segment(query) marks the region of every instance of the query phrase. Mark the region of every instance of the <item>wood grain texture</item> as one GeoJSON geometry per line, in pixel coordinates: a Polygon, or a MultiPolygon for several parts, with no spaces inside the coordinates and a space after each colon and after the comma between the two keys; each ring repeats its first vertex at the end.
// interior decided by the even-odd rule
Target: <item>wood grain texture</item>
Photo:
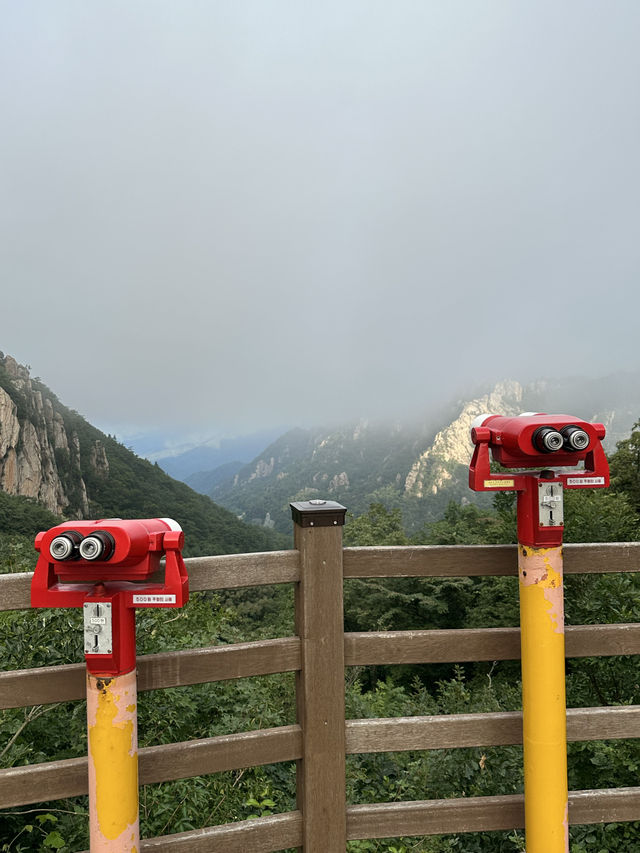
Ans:
{"type": "Polygon", "coordinates": [[[490,629],[474,629],[345,633],[345,665],[401,664],[516,659],[520,657],[520,645],[519,628],[494,628],[490,629]]]}
{"type": "Polygon", "coordinates": [[[138,659],[138,690],[145,690],[268,674],[298,670],[301,664],[299,637],[284,638],[218,646],[200,649],[143,656],[138,659]]]}
{"type": "MultiPolygon", "coordinates": [[[[302,754],[302,734],[299,726],[294,725],[145,748],[139,750],[139,776],[141,785],[185,778],[217,772],[299,759],[302,754]]],[[[0,803],[5,808],[87,794],[88,790],[87,757],[10,768],[0,771],[0,803]]]]}
{"type": "MultiPolygon", "coordinates": [[[[377,804],[352,806],[347,809],[347,835],[349,840],[401,836],[420,836],[450,833],[507,830],[524,827],[524,799],[522,795],[501,796],[377,804]]],[[[569,824],[574,825],[636,820],[640,819],[640,787],[569,792],[569,824]]]]}
{"type": "Polygon", "coordinates": [[[428,546],[408,546],[350,547],[344,549],[344,578],[389,577],[449,577],[517,575],[517,545],[481,546],[428,546]]]}
{"type": "Polygon", "coordinates": [[[507,830],[524,826],[524,797],[520,795],[501,796],[371,804],[347,807],[347,836],[349,840],[403,836],[424,836],[449,833],[507,830]]]}
{"type": "MultiPolygon", "coordinates": [[[[517,576],[517,545],[498,545],[464,546],[453,546],[369,547],[354,547],[344,549],[344,578],[389,577],[434,577],[517,576]]],[[[640,543],[612,543],[596,544],[566,544],[563,549],[565,574],[588,573],[606,573],[640,571],[640,543]]]]}
{"type": "MultiPolygon", "coordinates": [[[[137,659],[139,691],[193,684],[297,670],[300,666],[300,639],[292,637],[145,656],[137,659]]],[[[0,672],[0,708],[19,707],[85,698],[85,664],[73,664],[62,666],[0,672]]]]}
{"type": "Polygon", "coordinates": [[[579,574],[583,573],[604,574],[619,572],[631,572],[640,571],[640,542],[629,542],[627,543],[584,543],[564,544],[563,549],[563,570],[565,574],[579,574]]]}
{"type": "Polygon", "coordinates": [[[302,665],[296,676],[296,695],[298,720],[303,730],[303,756],[297,767],[297,805],[303,816],[303,848],[306,853],[344,853],[346,842],[346,824],[344,655],[342,526],[303,527],[295,524],[295,544],[301,555],[301,577],[295,593],[296,633],[300,636],[302,647],[302,665]]]}
{"type": "Polygon", "coordinates": [[[288,726],[220,736],[211,738],[145,748],[140,751],[140,784],[148,784],[230,770],[296,760],[302,757],[302,732],[299,725],[288,726]]]}
{"type": "Polygon", "coordinates": [[[184,559],[189,576],[190,587],[191,591],[225,589],[270,584],[277,584],[297,582],[300,574],[300,553],[295,550],[190,558],[184,559]]]}
{"type": "MultiPolygon", "coordinates": [[[[493,713],[352,720],[346,722],[346,754],[468,747],[522,744],[522,712],[493,713]]],[[[572,709],[567,710],[567,740],[572,741],[630,738],[640,737],[640,706],[620,706],[572,709]]]]}
{"type": "Polygon", "coordinates": [[[300,845],[302,838],[302,815],[297,811],[250,820],[150,839],[142,840],[140,846],[142,852],[159,851],[170,853],[271,853],[300,845]]]}
{"type": "Polygon", "coordinates": [[[640,653],[640,623],[570,626],[566,627],[566,657],[580,657],[603,656],[636,654],[640,653]]]}
{"type": "Polygon", "coordinates": [[[83,663],[0,672],[0,709],[20,707],[81,699],[86,698],[86,667],[83,663]]]}
{"type": "Polygon", "coordinates": [[[48,802],[53,800],[87,794],[88,790],[88,768],[86,756],[82,758],[69,759],[15,767],[0,770],[0,801],[3,809],[40,802],[48,802]]]}
{"type": "Polygon", "coordinates": [[[569,824],[574,825],[616,822],[635,821],[640,820],[640,787],[627,787],[626,788],[606,789],[569,792],[569,824]]]}
{"type": "Polygon", "coordinates": [[[0,610],[7,610],[30,609],[30,589],[33,573],[0,574],[0,610]]]}
{"type": "MultiPolygon", "coordinates": [[[[420,631],[345,633],[345,662],[347,666],[362,665],[432,663],[520,659],[520,633],[518,628],[493,628],[420,631]]],[[[640,623],[612,625],[572,626],[566,628],[566,657],[574,657],[640,654],[640,623]]]]}

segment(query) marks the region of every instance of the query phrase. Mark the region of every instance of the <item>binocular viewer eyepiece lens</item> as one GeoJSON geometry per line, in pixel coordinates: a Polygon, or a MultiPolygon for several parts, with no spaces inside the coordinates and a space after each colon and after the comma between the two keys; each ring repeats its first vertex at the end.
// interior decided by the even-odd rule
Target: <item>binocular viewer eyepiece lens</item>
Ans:
{"type": "Polygon", "coordinates": [[[532,437],[533,444],[539,451],[547,453],[553,453],[563,449],[568,452],[578,452],[586,450],[589,446],[590,442],[590,437],[586,431],[575,425],[570,425],[563,428],[559,431],[551,427],[545,426],[541,427],[535,431],[532,437]]]}
{"type": "Polygon", "coordinates": [[[108,560],[111,556],[115,547],[115,543],[112,536],[105,531],[97,531],[97,532],[83,539],[79,547],[80,556],[84,559],[89,561],[102,560],[108,560]]]}
{"type": "Polygon", "coordinates": [[[590,441],[588,433],[584,430],[574,425],[571,425],[563,428],[562,433],[564,440],[566,449],[576,451],[582,451],[588,448],[590,441]]]}
{"type": "Polygon", "coordinates": [[[115,542],[111,534],[106,531],[98,531],[84,538],[74,531],[70,531],[53,538],[49,548],[50,556],[57,561],[63,561],[81,558],[88,561],[107,560],[111,557],[115,549],[115,542]]]}
{"type": "Polygon", "coordinates": [[[74,550],[74,544],[69,537],[63,536],[59,536],[54,539],[51,544],[50,549],[51,556],[59,560],[64,560],[69,558],[72,554],[74,550]]]}
{"type": "Polygon", "coordinates": [[[80,545],[79,550],[81,557],[86,560],[95,560],[100,558],[104,550],[103,542],[97,536],[93,535],[84,539],[80,545]]]}
{"type": "Polygon", "coordinates": [[[564,444],[564,439],[560,432],[550,427],[541,427],[533,434],[533,441],[534,445],[539,451],[547,453],[556,452],[562,448],[564,444]]]}
{"type": "Polygon", "coordinates": [[[78,557],[78,546],[82,538],[76,531],[69,531],[64,534],[55,537],[51,543],[50,548],[50,553],[51,557],[57,560],[62,561],[78,557]]]}

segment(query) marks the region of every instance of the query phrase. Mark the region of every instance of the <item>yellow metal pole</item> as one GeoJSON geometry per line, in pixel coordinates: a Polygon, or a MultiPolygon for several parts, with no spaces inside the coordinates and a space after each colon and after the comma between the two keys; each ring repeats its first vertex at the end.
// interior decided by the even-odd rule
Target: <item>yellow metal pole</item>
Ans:
{"type": "Polygon", "coordinates": [[[569,853],[566,730],[565,655],[562,547],[538,547],[520,544],[519,549],[519,575],[523,708],[523,733],[525,788],[525,836],[527,853],[569,853]]]}
{"type": "Polygon", "coordinates": [[[87,702],[90,826],[90,853],[139,853],[137,712],[136,670],[118,676],[99,676],[87,671],[87,702]]]}

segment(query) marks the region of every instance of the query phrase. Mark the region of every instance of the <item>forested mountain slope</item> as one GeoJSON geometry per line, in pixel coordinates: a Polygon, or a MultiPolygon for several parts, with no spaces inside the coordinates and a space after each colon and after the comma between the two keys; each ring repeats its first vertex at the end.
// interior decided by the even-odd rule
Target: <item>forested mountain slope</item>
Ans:
{"type": "MultiPolygon", "coordinates": [[[[141,458],[91,425],[79,414],[63,405],[51,390],[38,379],[31,378],[27,368],[17,364],[13,358],[0,353],[0,489],[5,495],[32,499],[54,516],[70,518],[131,517],[174,517],[185,530],[186,545],[185,553],[190,555],[258,551],[283,547],[288,541],[267,530],[244,524],[231,512],[216,505],[207,497],[172,479],[157,466],[141,458]]],[[[5,531],[12,530],[12,513],[7,512],[3,522],[5,531]]],[[[16,508],[25,506],[17,501],[16,508]]]]}
{"type": "Polygon", "coordinates": [[[488,496],[470,492],[466,481],[472,450],[469,427],[480,413],[517,414],[523,411],[567,412],[594,421],[603,421],[607,428],[606,448],[612,451],[618,441],[627,437],[640,411],[640,377],[622,374],[601,379],[584,379],[540,381],[526,385],[508,380],[467,400],[456,400],[447,410],[435,412],[412,424],[358,422],[335,428],[293,429],[268,446],[257,458],[225,478],[220,470],[192,478],[193,485],[253,524],[275,524],[276,530],[289,531],[289,501],[323,497],[339,501],[357,516],[375,502],[400,507],[409,533],[440,517],[450,501],[488,506],[488,496]]]}

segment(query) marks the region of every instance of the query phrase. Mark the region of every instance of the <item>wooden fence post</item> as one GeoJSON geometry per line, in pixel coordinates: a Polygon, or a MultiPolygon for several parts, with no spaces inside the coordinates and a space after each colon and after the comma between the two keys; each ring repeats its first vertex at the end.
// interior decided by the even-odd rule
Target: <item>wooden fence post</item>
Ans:
{"type": "Polygon", "coordinates": [[[301,553],[301,576],[296,588],[296,632],[301,639],[302,667],[296,677],[297,712],[303,735],[303,758],[298,762],[297,781],[297,802],[303,817],[303,850],[307,853],[344,853],[346,845],[344,657],[343,580],[342,528],[347,510],[336,502],[320,500],[292,503],[295,548],[301,553]]]}

